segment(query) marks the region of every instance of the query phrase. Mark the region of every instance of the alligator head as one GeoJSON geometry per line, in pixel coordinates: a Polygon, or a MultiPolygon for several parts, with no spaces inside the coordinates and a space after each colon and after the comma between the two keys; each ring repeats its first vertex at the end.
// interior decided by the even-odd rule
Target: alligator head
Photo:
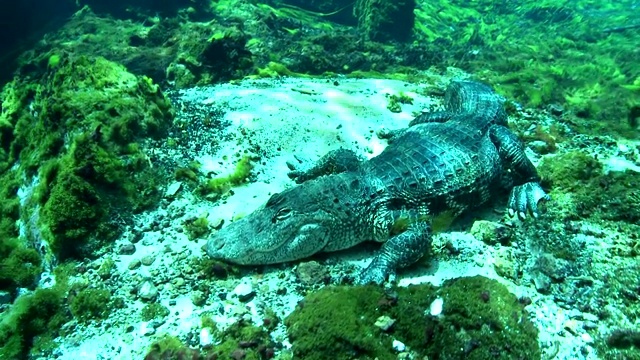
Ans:
{"type": "Polygon", "coordinates": [[[330,185],[332,176],[329,176],[306,182],[300,185],[272,195],[265,205],[243,218],[230,224],[211,236],[205,250],[211,258],[242,265],[258,265],[280,263],[301,259],[325,250],[328,243],[345,237],[343,222],[334,212],[336,204],[331,202],[336,198],[331,189],[336,187],[330,185]]]}

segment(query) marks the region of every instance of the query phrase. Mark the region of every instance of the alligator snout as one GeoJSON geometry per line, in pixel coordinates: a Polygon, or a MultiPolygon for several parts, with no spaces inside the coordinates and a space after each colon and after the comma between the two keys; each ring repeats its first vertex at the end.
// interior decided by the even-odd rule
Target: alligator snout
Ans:
{"type": "Polygon", "coordinates": [[[206,251],[209,256],[215,259],[219,259],[224,258],[223,253],[224,255],[224,249],[226,242],[224,238],[218,236],[214,236],[214,237],[208,240],[206,247],[206,251]]]}

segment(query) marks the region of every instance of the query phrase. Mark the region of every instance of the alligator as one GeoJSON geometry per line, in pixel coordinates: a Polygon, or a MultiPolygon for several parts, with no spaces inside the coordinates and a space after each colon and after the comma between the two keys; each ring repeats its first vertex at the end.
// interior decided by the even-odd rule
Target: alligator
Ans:
{"type": "Polygon", "coordinates": [[[445,90],[444,110],[423,113],[412,120],[407,128],[381,132],[377,134],[388,141],[387,147],[377,156],[365,161],[349,150],[339,149],[329,152],[304,172],[291,166],[289,176],[299,184],[271,196],[265,204],[254,212],[211,235],[205,249],[210,257],[241,265],[265,265],[299,260],[320,252],[331,252],[350,248],[365,241],[375,241],[383,243],[371,262],[355,279],[356,284],[382,283],[397,270],[415,262],[430,250],[432,239],[432,220],[438,215],[447,213],[454,217],[484,204],[510,191],[507,204],[508,214],[524,219],[528,215],[538,217],[538,202],[550,199],[540,185],[535,167],[526,156],[521,141],[507,128],[507,118],[502,99],[488,85],[471,81],[452,81],[445,90]]]}

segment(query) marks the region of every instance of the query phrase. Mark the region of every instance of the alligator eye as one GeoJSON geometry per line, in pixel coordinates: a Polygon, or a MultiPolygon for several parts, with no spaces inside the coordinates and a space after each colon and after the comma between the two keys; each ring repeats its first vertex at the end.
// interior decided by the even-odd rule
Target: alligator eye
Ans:
{"type": "Polygon", "coordinates": [[[272,221],[272,222],[281,221],[287,218],[291,215],[292,211],[290,208],[280,208],[277,213],[273,216],[272,221]]]}

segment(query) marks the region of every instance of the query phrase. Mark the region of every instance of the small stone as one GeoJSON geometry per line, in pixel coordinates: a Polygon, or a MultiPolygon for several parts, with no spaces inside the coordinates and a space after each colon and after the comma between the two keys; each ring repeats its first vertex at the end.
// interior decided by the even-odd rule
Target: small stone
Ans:
{"type": "Polygon", "coordinates": [[[583,328],[586,330],[594,330],[598,328],[598,326],[596,322],[589,321],[585,321],[583,324],[583,328]]]}
{"type": "Polygon", "coordinates": [[[482,241],[489,245],[494,245],[499,243],[505,245],[509,243],[512,237],[512,233],[511,229],[504,225],[495,222],[483,220],[478,220],[473,223],[470,233],[477,239],[482,241]]]}
{"type": "Polygon", "coordinates": [[[121,246],[120,247],[118,250],[118,254],[123,255],[131,255],[135,253],[136,249],[135,245],[133,243],[129,243],[121,246]]]}
{"type": "Polygon", "coordinates": [[[500,247],[495,253],[493,266],[495,270],[498,275],[507,278],[512,279],[516,279],[517,275],[516,264],[514,260],[514,255],[512,249],[505,247],[500,247]]]}
{"type": "Polygon", "coordinates": [[[241,360],[245,359],[246,355],[246,351],[242,349],[235,349],[230,355],[230,357],[234,360],[241,360]]]}
{"type": "Polygon", "coordinates": [[[440,316],[443,310],[443,299],[441,298],[436,298],[430,305],[430,315],[433,316],[440,316]]]}
{"type": "Polygon", "coordinates": [[[406,350],[406,345],[403,343],[399,341],[394,339],[392,343],[392,346],[394,350],[398,352],[402,352],[406,350]]]}
{"type": "Polygon", "coordinates": [[[140,285],[138,289],[138,296],[143,299],[146,300],[150,301],[155,300],[155,299],[158,295],[158,290],[156,286],[149,280],[144,280],[140,285]]]}
{"type": "Polygon", "coordinates": [[[134,244],[138,242],[143,239],[143,235],[142,231],[136,230],[135,230],[129,235],[128,239],[130,242],[134,244]]]}
{"type": "Polygon", "coordinates": [[[213,229],[218,230],[221,228],[224,223],[224,219],[222,218],[217,218],[210,222],[210,225],[213,229]]]}
{"type": "Polygon", "coordinates": [[[577,331],[578,323],[575,319],[572,319],[565,321],[563,325],[563,328],[573,335],[575,336],[577,335],[577,331]]]}
{"type": "Polygon", "coordinates": [[[582,313],[582,318],[586,321],[590,321],[595,323],[599,321],[599,319],[597,315],[589,313],[582,313]]]}
{"type": "Polygon", "coordinates": [[[138,259],[134,259],[129,263],[128,268],[129,270],[133,270],[138,269],[141,265],[141,261],[138,259]]]}
{"type": "Polygon", "coordinates": [[[324,284],[329,277],[328,272],[326,268],[315,261],[308,261],[310,262],[305,262],[298,265],[295,272],[297,277],[302,284],[308,286],[318,284],[324,284]]]}
{"type": "Polygon", "coordinates": [[[149,321],[148,326],[152,327],[155,329],[156,329],[165,324],[167,322],[163,319],[155,319],[151,321],[149,321]]]}
{"type": "Polygon", "coordinates": [[[143,336],[151,336],[155,334],[156,333],[156,329],[154,327],[147,324],[145,326],[144,324],[142,331],[141,331],[143,336]]]}
{"type": "Polygon", "coordinates": [[[155,255],[146,255],[148,256],[144,256],[141,260],[141,263],[146,266],[148,266],[152,265],[156,258],[155,255]]]}
{"type": "Polygon", "coordinates": [[[380,316],[376,321],[374,325],[384,331],[388,331],[394,324],[395,322],[396,321],[388,316],[380,316]]]}
{"type": "Polygon", "coordinates": [[[199,337],[199,343],[202,348],[207,348],[213,345],[213,337],[209,328],[205,327],[200,330],[199,337]]]}
{"type": "Polygon", "coordinates": [[[593,339],[590,334],[586,333],[582,333],[584,334],[581,334],[581,339],[586,343],[592,343],[593,341],[593,339]]]}
{"type": "Polygon", "coordinates": [[[171,284],[175,286],[177,288],[182,287],[185,283],[185,279],[181,277],[177,277],[171,280],[171,284]]]}
{"type": "Polygon", "coordinates": [[[182,184],[182,182],[176,181],[169,185],[165,194],[165,197],[170,198],[174,198],[179,191],[180,191],[182,184]]]}
{"type": "Polygon", "coordinates": [[[255,293],[251,284],[247,282],[238,285],[232,292],[232,293],[236,295],[241,302],[246,302],[250,300],[255,294],[255,293]]]}
{"type": "Polygon", "coordinates": [[[196,290],[192,292],[191,297],[192,302],[194,305],[199,307],[204,305],[206,302],[206,298],[205,293],[199,290],[196,290]]]}

